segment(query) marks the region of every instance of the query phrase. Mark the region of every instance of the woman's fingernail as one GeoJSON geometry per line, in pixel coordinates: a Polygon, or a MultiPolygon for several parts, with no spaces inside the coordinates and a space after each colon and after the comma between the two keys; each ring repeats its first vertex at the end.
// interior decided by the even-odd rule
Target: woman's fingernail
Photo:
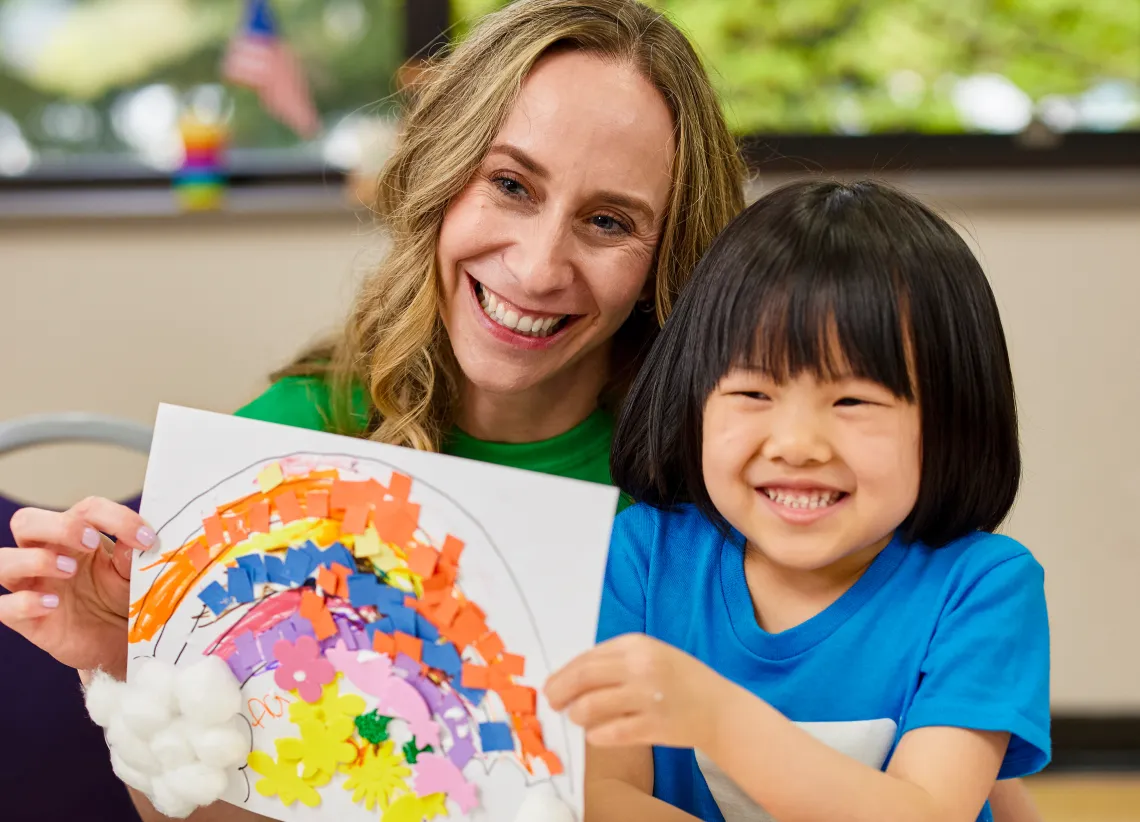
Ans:
{"type": "Polygon", "coordinates": [[[136,538],[140,544],[147,548],[151,547],[155,543],[156,537],[155,533],[151,528],[144,526],[137,531],[136,538]]]}
{"type": "Polygon", "coordinates": [[[73,558],[66,556],[58,556],[56,562],[58,569],[68,574],[74,573],[77,569],[77,561],[73,558]]]}
{"type": "Polygon", "coordinates": [[[55,609],[59,604],[59,597],[54,594],[47,594],[42,597],[42,605],[46,608],[55,609]]]}
{"type": "Polygon", "coordinates": [[[88,527],[84,531],[82,537],[82,544],[88,549],[93,550],[99,547],[101,543],[100,535],[95,529],[88,527]]]}

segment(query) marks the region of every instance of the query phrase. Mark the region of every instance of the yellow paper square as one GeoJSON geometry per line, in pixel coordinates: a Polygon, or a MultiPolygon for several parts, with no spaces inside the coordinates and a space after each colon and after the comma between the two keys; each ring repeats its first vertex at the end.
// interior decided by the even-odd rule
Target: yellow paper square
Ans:
{"type": "Polygon", "coordinates": [[[370,526],[363,533],[355,536],[353,549],[355,557],[371,557],[381,552],[382,546],[378,535],[374,527],[370,526]]]}
{"type": "Polygon", "coordinates": [[[283,471],[279,463],[274,462],[262,470],[257,477],[257,481],[260,489],[263,493],[267,493],[280,485],[284,480],[283,471]]]}
{"type": "Polygon", "coordinates": [[[401,561],[395,554],[390,546],[386,544],[381,544],[376,555],[372,557],[372,563],[374,567],[380,569],[386,573],[395,569],[402,567],[401,561]]]}

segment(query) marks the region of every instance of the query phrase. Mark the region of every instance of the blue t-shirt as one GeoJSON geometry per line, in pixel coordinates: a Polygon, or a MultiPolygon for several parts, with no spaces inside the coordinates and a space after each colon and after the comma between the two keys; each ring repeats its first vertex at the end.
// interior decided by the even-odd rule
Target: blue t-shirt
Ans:
{"type": "MultiPolygon", "coordinates": [[[[726,540],[693,506],[684,506],[670,513],[637,504],[615,521],[598,628],[599,642],[625,633],[644,633],[682,649],[761,698],[821,740],[877,769],[885,769],[898,740],[910,730],[926,726],[950,726],[1012,734],[999,779],[1014,778],[1040,771],[1050,760],[1049,637],[1042,569],[1025,547],[1007,537],[978,532],[938,549],[893,539],[852,587],[824,611],[790,630],[771,635],[758,625],[744,571],[743,539],[726,540]]],[[[769,818],[704,755],[694,750],[657,747],[654,751],[654,796],[704,820],[753,820],[769,818]]],[[[979,820],[993,819],[987,805],[979,820]]]]}

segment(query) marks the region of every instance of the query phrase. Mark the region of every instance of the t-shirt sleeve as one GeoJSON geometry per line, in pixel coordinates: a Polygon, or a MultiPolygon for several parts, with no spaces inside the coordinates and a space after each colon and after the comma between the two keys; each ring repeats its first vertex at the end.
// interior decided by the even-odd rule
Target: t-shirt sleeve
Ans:
{"type": "Polygon", "coordinates": [[[948,601],[923,664],[918,689],[903,724],[902,733],[919,727],[944,726],[1010,733],[1010,743],[997,778],[1008,779],[1029,775],[1043,769],[1051,759],[1049,677],[1050,663],[1049,636],[1043,569],[1026,551],[998,563],[972,579],[963,579],[961,590],[948,601]]]}
{"type": "Polygon", "coordinates": [[[607,561],[596,640],[600,643],[623,634],[646,632],[646,601],[650,550],[656,535],[656,511],[644,505],[635,505],[621,512],[615,519],[607,561]]]}

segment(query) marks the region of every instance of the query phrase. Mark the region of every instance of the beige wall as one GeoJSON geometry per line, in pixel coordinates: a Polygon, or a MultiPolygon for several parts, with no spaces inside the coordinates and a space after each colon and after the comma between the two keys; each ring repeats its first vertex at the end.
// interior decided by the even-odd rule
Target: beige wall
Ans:
{"type": "MultiPolygon", "coordinates": [[[[1032,548],[1046,568],[1054,641],[1054,702],[1061,709],[1140,712],[1140,524],[1140,435],[1134,422],[1140,405],[1139,337],[1135,323],[1140,297],[1140,202],[1134,197],[1084,197],[1078,205],[1065,189],[1022,187],[1021,197],[985,180],[971,188],[958,181],[911,180],[913,188],[947,210],[978,247],[1003,309],[1020,394],[1027,479],[1009,531],[1032,548]]],[[[227,412],[247,400],[263,386],[265,374],[338,319],[349,299],[364,250],[373,255],[379,242],[354,215],[329,212],[322,215],[172,219],[0,220],[0,420],[41,411],[93,410],[150,422],[159,400],[227,412]]],[[[87,492],[121,496],[138,489],[144,460],[104,448],[67,446],[42,449],[0,458],[0,491],[48,503],[65,503],[87,492]]]]}

